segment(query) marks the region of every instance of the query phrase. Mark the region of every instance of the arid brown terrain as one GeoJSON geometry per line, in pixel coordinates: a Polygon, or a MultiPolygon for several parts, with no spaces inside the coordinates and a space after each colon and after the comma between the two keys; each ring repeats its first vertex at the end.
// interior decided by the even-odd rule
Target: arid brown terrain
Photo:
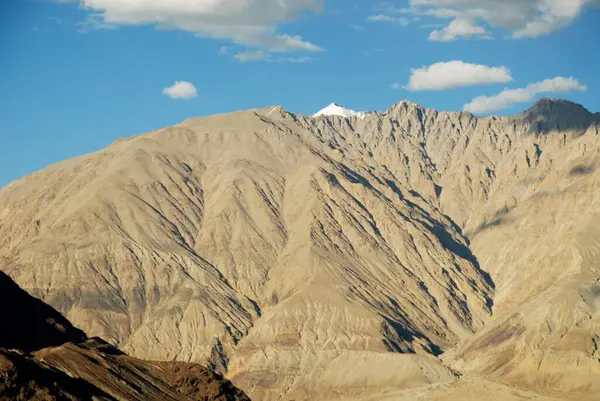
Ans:
{"type": "Polygon", "coordinates": [[[74,327],[59,313],[39,300],[32,297],[18,287],[9,277],[0,271],[0,308],[2,319],[0,323],[0,400],[157,400],[187,400],[242,401],[249,400],[243,393],[222,377],[199,365],[175,362],[146,362],[128,356],[98,338],[88,339],[82,331],[74,327]]]}
{"type": "MultiPolygon", "coordinates": [[[[438,112],[403,100],[386,111],[351,117],[297,115],[276,107],[191,119],[175,126],[117,141],[102,151],[61,162],[0,189],[0,268],[28,292],[55,308],[89,335],[100,337],[138,359],[202,363],[223,374],[255,400],[522,400],[600,400],[600,173],[600,116],[568,101],[544,99],[516,117],[477,117],[465,112],[438,112]]],[[[80,376],[78,360],[90,359],[131,373],[127,388],[143,388],[138,375],[150,375],[194,395],[195,386],[178,375],[195,372],[196,366],[149,364],[111,352],[112,347],[92,339],[77,346],[70,343],[18,358],[29,369],[43,369],[43,362],[80,376]]],[[[97,381],[88,383],[107,392],[97,381]]]]}

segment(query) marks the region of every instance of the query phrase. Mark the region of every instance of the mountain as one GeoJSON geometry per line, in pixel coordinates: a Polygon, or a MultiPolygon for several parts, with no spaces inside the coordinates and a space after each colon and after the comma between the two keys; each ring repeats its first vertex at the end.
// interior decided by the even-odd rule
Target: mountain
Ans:
{"type": "Polygon", "coordinates": [[[367,113],[363,112],[357,112],[346,108],[335,103],[331,103],[331,104],[316,113],[313,117],[326,116],[356,117],[361,118],[365,117],[367,113]]]}
{"type": "Polygon", "coordinates": [[[132,355],[143,359],[207,363],[257,400],[427,398],[503,395],[503,400],[530,397],[589,400],[599,393],[598,318],[600,233],[595,227],[600,210],[597,167],[600,155],[599,119],[579,105],[546,98],[522,114],[506,117],[477,117],[465,112],[439,112],[404,100],[384,112],[367,113],[361,118],[332,115],[306,117],[275,107],[186,120],[180,124],[116,142],[101,151],[57,164],[10,184],[0,191],[0,268],[30,293],[52,305],[89,334],[102,337],[132,355]]]}
{"type": "Polygon", "coordinates": [[[173,400],[182,401],[196,399],[220,401],[249,400],[245,395],[228,381],[199,365],[168,362],[146,362],[129,357],[98,338],[88,339],[82,331],[76,328],[54,309],[20,289],[9,277],[0,271],[0,400],[158,400],[173,400]]]}

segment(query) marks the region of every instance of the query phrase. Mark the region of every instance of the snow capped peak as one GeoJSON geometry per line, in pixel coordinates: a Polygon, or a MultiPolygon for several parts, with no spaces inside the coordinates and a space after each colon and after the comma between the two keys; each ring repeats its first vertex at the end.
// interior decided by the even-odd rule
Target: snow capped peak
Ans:
{"type": "Polygon", "coordinates": [[[366,113],[353,111],[335,103],[331,103],[331,104],[313,115],[313,117],[326,116],[339,116],[347,118],[350,117],[356,117],[363,118],[366,113]]]}

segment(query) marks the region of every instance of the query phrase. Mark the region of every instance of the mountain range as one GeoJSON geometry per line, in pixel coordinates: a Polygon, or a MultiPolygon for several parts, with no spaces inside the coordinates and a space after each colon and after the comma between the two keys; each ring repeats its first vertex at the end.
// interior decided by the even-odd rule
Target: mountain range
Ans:
{"type": "Polygon", "coordinates": [[[31,295],[50,305],[90,336],[100,337],[136,358],[203,364],[228,378],[254,400],[457,400],[487,397],[504,400],[589,400],[600,399],[600,188],[600,117],[579,105],[559,99],[542,99],[521,115],[478,117],[466,112],[440,112],[403,100],[384,112],[355,113],[334,104],[311,118],[274,107],[189,119],[174,126],[117,141],[101,151],[55,164],[0,189],[0,269],[31,295]]]}

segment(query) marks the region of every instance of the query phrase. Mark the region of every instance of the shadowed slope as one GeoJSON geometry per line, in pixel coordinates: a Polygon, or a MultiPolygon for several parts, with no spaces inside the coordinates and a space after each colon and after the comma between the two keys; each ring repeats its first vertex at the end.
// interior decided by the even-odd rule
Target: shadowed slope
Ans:
{"type": "Polygon", "coordinates": [[[0,347],[17,349],[25,351],[33,351],[48,347],[61,345],[67,342],[78,342],[85,339],[85,334],[80,330],[76,328],[56,310],[39,300],[30,296],[15,283],[4,273],[0,271],[0,347]]]}
{"type": "Polygon", "coordinates": [[[220,376],[199,365],[163,362],[159,363],[147,362],[129,357],[100,339],[86,339],[84,333],[75,328],[62,316],[51,307],[32,297],[22,290],[4,273],[0,273],[0,306],[2,304],[0,334],[0,400],[129,400],[184,401],[198,399],[220,401],[249,400],[242,392],[220,376]]]}

